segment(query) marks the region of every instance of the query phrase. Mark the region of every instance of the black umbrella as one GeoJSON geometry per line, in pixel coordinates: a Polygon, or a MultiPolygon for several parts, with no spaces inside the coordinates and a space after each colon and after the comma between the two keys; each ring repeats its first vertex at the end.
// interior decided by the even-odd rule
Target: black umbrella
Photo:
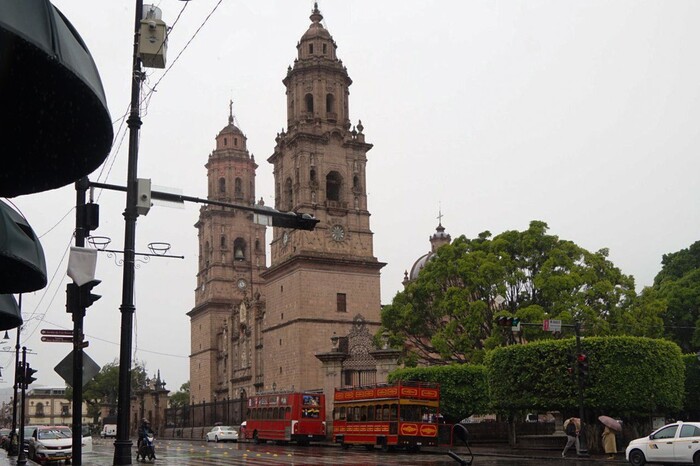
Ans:
{"type": "Polygon", "coordinates": [[[70,183],[94,171],[106,158],[112,145],[113,129],[100,78],[92,57],[80,36],[67,19],[47,0],[0,0],[0,130],[2,134],[2,150],[0,154],[0,196],[9,197],[54,189],[70,183]]]}
{"type": "Polygon", "coordinates": [[[0,294],[26,292],[38,290],[46,286],[47,280],[45,259],[43,249],[37,237],[25,218],[4,203],[0,201],[0,294]]]}

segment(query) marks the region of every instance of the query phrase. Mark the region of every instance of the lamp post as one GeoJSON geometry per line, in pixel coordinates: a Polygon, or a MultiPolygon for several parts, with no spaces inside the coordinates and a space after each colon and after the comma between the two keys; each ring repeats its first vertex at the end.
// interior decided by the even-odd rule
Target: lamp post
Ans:
{"type": "Polygon", "coordinates": [[[131,358],[134,305],[135,255],[135,241],[137,213],[136,207],[137,189],[137,171],[139,132],[142,122],[140,116],[140,86],[142,78],[141,63],[139,55],[140,22],[143,16],[143,0],[135,0],[135,14],[130,115],[127,121],[129,129],[129,139],[126,206],[124,211],[125,225],[123,281],[122,286],[121,322],[117,416],[117,436],[115,442],[114,465],[132,465],[131,450],[133,444],[129,436],[130,424],[130,411],[129,406],[131,391],[131,358]]]}

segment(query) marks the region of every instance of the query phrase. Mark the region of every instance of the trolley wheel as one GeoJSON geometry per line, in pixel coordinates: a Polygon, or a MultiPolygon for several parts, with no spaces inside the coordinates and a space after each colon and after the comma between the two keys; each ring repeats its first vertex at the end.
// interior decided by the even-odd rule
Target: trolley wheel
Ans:
{"type": "Polygon", "coordinates": [[[348,450],[350,448],[350,444],[343,442],[341,444],[341,448],[344,450],[348,450]]]}
{"type": "Polygon", "coordinates": [[[374,449],[374,445],[368,444],[364,446],[367,451],[373,451],[374,449]]]}

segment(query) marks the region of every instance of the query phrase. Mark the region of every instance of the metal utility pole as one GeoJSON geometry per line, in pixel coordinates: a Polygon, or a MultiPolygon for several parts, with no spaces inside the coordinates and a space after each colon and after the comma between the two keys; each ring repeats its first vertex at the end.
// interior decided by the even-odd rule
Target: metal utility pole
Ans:
{"type": "MultiPolygon", "coordinates": [[[[13,391],[13,407],[12,430],[10,436],[10,446],[8,452],[8,456],[14,456],[18,455],[18,444],[19,446],[17,431],[17,412],[18,390],[18,386],[20,373],[19,358],[21,325],[17,327],[17,336],[15,348],[15,369],[13,391]]],[[[19,296],[19,308],[21,313],[22,305],[22,293],[19,296]]]]}
{"type": "Polygon", "coordinates": [[[16,465],[25,465],[27,462],[26,454],[23,447],[24,441],[25,406],[25,396],[26,366],[27,368],[26,359],[26,347],[22,347],[22,358],[20,376],[18,381],[21,386],[21,407],[19,429],[19,443],[18,445],[19,451],[16,465]]]}
{"type": "MultiPolygon", "coordinates": [[[[580,445],[579,456],[589,456],[584,427],[584,384],[583,375],[579,366],[579,362],[577,359],[575,366],[575,373],[578,383],[579,416],[581,424],[581,427],[578,440],[580,445]]],[[[574,328],[576,340],[576,347],[577,357],[582,354],[580,332],[581,324],[577,320],[574,324],[574,328]]]]}
{"type": "MultiPolygon", "coordinates": [[[[82,380],[83,372],[83,322],[85,314],[85,308],[81,305],[77,308],[69,309],[72,314],[73,324],[73,367],[72,386],[73,390],[72,397],[72,461],[75,466],[82,466],[82,410],[83,388],[82,380]]],[[[75,183],[76,193],[76,218],[75,247],[84,247],[86,234],[85,227],[85,198],[88,186],[87,178],[83,177],[75,183]]]]}
{"type": "Polygon", "coordinates": [[[122,285],[121,324],[119,370],[119,381],[117,411],[117,435],[115,443],[114,465],[132,465],[131,453],[132,443],[129,435],[130,423],[131,371],[131,358],[134,305],[135,249],[136,222],[138,214],[136,209],[137,189],[137,172],[139,133],[142,122],[140,116],[140,85],[142,80],[141,61],[139,57],[140,22],[143,15],[143,0],[136,0],[135,8],[133,56],[130,114],[127,123],[130,131],[129,136],[126,207],[124,212],[125,224],[123,281],[122,285]]]}

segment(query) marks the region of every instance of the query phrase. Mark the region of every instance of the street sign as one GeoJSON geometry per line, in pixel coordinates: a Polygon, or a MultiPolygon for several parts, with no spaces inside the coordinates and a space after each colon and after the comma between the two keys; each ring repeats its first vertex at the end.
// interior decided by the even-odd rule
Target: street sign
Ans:
{"type": "Polygon", "coordinates": [[[63,336],[70,336],[74,335],[72,330],[54,329],[41,329],[41,335],[63,336]]]}
{"type": "Polygon", "coordinates": [[[60,336],[42,336],[41,339],[42,342],[58,342],[69,343],[73,343],[73,339],[72,337],[60,336]]]}
{"type": "Polygon", "coordinates": [[[561,332],[562,326],[562,321],[560,320],[549,320],[549,330],[552,332],[561,332]]]}
{"type": "Polygon", "coordinates": [[[548,319],[544,319],[542,323],[542,330],[545,331],[549,331],[550,329],[550,322],[548,319]]]}
{"type": "MultiPolygon", "coordinates": [[[[57,374],[61,376],[68,385],[73,386],[73,351],[71,351],[54,369],[57,374]]],[[[98,374],[100,370],[100,366],[85,353],[83,353],[82,386],[91,380],[94,376],[98,374]]]]}

